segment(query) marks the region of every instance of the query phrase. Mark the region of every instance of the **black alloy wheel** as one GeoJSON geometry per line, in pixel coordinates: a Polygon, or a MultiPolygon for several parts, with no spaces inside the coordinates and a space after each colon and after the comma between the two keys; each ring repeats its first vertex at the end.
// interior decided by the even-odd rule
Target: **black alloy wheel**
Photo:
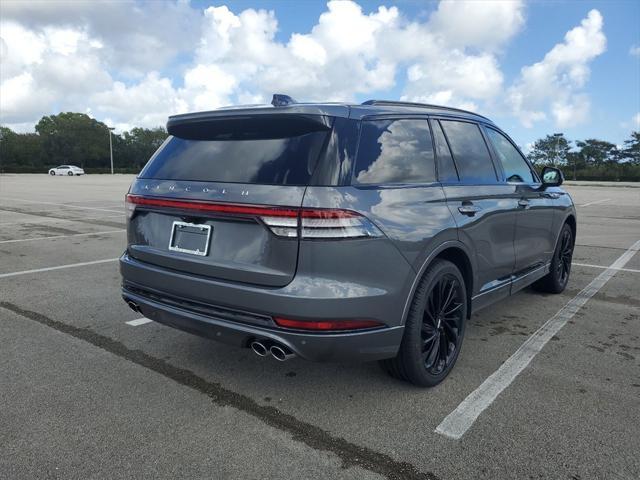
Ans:
{"type": "Polygon", "coordinates": [[[434,375],[439,375],[449,367],[455,358],[459,347],[461,326],[464,320],[461,315],[464,301],[464,294],[462,286],[455,276],[449,274],[443,276],[431,289],[424,312],[421,332],[422,336],[422,354],[427,371],[434,375]]]}
{"type": "Polygon", "coordinates": [[[380,361],[381,366],[390,374],[395,377],[423,387],[432,387],[442,382],[452,369],[461,350],[468,308],[468,298],[464,278],[456,265],[444,259],[437,259],[428,268],[417,286],[406,320],[403,338],[396,357],[380,361]]]}
{"type": "Polygon", "coordinates": [[[573,253],[573,248],[572,233],[570,229],[563,229],[560,240],[560,248],[558,252],[558,259],[556,267],[556,274],[559,284],[564,285],[568,282],[569,275],[571,270],[572,257],[573,253]]]}
{"type": "Polygon", "coordinates": [[[574,238],[573,231],[569,224],[565,223],[560,233],[552,259],[549,273],[533,284],[534,288],[540,291],[550,293],[560,293],[564,291],[568,283],[571,271],[572,258],[574,247],[574,238]]]}

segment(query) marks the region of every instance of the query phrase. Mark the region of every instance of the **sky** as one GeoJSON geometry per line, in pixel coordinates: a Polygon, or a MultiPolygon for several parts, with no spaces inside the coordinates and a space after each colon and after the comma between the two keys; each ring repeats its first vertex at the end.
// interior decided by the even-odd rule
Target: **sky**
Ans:
{"type": "Polygon", "coordinates": [[[334,101],[361,102],[371,98],[425,102],[473,110],[494,120],[526,150],[544,135],[562,131],[571,139],[601,138],[620,145],[632,130],[640,130],[640,1],[627,0],[585,1],[383,1],[239,0],[222,2],[200,1],[0,1],[0,124],[21,132],[31,132],[41,116],[66,111],[84,112],[121,132],[136,127],[162,126],[170,114],[207,110],[227,105],[268,103],[273,93],[286,93],[300,101],[334,101]]]}

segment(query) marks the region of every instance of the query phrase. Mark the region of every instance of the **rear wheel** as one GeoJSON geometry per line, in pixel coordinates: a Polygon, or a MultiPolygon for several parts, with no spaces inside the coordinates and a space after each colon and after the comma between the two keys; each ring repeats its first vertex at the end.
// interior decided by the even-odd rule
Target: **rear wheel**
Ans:
{"type": "Polygon", "coordinates": [[[574,246],[573,233],[572,229],[568,224],[564,224],[558,240],[551,264],[550,272],[544,277],[533,284],[534,288],[540,291],[551,293],[561,293],[565,289],[568,282],[571,270],[572,258],[574,246]]]}
{"type": "Polygon", "coordinates": [[[74,175],[73,172],[69,171],[71,172],[68,172],[68,176],[73,176],[74,175]]]}
{"type": "Polygon", "coordinates": [[[428,387],[437,385],[448,375],[456,361],[462,344],[468,305],[464,279],[456,266],[451,262],[444,260],[436,260],[429,268],[421,280],[416,290],[406,322],[404,335],[398,354],[395,358],[381,361],[382,367],[393,376],[419,386],[428,387]]]}

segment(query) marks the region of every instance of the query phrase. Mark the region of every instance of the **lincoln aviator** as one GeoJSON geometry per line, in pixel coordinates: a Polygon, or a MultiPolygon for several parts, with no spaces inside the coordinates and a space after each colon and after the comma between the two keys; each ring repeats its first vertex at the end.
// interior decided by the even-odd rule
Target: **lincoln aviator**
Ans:
{"type": "Polygon", "coordinates": [[[123,297],[130,307],[153,321],[284,361],[296,356],[313,361],[377,361],[393,376],[420,386],[435,386],[449,374],[461,351],[466,326],[471,314],[530,285],[543,292],[562,293],[569,279],[576,229],[576,213],[570,196],[560,187],[564,178],[558,169],[546,166],[539,175],[506,133],[484,116],[458,109],[414,103],[374,100],[358,104],[334,103],[299,103],[285,95],[274,95],[271,105],[245,106],[172,116],[166,123],[169,135],[132,184],[126,198],[128,245],[120,260],[123,297]]]}

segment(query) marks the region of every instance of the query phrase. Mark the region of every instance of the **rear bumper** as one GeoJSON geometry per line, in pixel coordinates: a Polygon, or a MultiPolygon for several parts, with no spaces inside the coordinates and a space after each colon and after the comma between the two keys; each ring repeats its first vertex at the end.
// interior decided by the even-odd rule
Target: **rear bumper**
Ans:
{"type": "Polygon", "coordinates": [[[357,318],[352,314],[360,307],[359,317],[377,318],[365,315],[367,311],[374,312],[380,304],[391,300],[382,292],[370,292],[372,296],[330,299],[299,296],[289,297],[289,290],[216,283],[204,279],[187,276],[138,261],[125,254],[119,261],[123,280],[122,295],[124,299],[135,302],[143,315],[152,320],[185,331],[238,347],[248,347],[251,341],[258,339],[281,343],[303,358],[314,361],[370,361],[393,357],[397,354],[404,330],[404,326],[391,326],[379,329],[355,332],[337,333],[310,333],[283,329],[276,326],[264,312],[268,312],[292,318],[308,318],[315,316],[322,318],[357,318]],[[178,283],[182,292],[188,291],[190,300],[196,300],[201,306],[205,288],[209,302],[223,307],[198,310],[184,307],[172,299],[178,283]],[[243,321],[232,321],[223,309],[236,307],[245,311],[250,309],[257,314],[239,314],[243,321]],[[153,289],[153,295],[146,294],[135,286],[142,286],[153,289]],[[305,315],[298,315],[300,303],[304,304],[305,315]],[[163,292],[167,292],[167,299],[163,300],[163,292]]]}

